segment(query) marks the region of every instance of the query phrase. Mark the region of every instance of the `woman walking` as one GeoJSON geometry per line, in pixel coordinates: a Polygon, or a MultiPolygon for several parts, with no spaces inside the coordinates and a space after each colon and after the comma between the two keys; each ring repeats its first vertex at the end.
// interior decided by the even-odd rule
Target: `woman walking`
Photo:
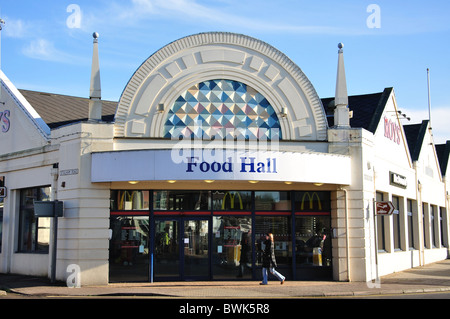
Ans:
{"type": "Polygon", "coordinates": [[[265,247],[263,253],[263,258],[262,269],[263,281],[259,284],[264,285],[268,285],[268,271],[280,280],[280,283],[283,284],[285,280],[284,276],[275,270],[277,266],[274,251],[274,242],[272,233],[268,233],[265,235],[265,239],[264,243],[265,247]]]}

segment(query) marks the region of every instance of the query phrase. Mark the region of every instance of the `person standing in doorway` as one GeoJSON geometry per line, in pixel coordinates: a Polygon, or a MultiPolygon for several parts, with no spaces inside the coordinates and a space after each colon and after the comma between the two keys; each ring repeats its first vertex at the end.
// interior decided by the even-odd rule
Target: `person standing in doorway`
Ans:
{"type": "Polygon", "coordinates": [[[263,281],[259,284],[264,285],[268,285],[268,271],[272,274],[279,280],[282,285],[285,280],[284,276],[278,272],[276,270],[277,265],[274,250],[274,242],[272,233],[267,233],[265,236],[263,256],[262,269],[263,281]]]}

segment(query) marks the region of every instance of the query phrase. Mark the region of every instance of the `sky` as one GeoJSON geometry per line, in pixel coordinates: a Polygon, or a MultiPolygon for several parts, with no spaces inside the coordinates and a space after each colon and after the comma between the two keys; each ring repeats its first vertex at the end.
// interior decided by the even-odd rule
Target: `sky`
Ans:
{"type": "Polygon", "coordinates": [[[180,38],[201,32],[220,31],[240,33],[262,40],[280,50],[299,66],[312,83],[321,98],[334,96],[336,80],[338,43],[343,42],[348,94],[352,95],[382,92],[387,87],[393,87],[399,108],[412,120],[403,124],[415,124],[429,118],[427,67],[430,71],[431,119],[435,144],[440,144],[450,140],[450,82],[450,0],[418,0],[308,0],[78,0],[0,0],[0,17],[5,21],[1,35],[1,69],[17,88],[88,98],[92,57],[92,32],[98,32],[102,90],[102,99],[118,101],[128,81],[143,62],[159,49],[180,38]]]}

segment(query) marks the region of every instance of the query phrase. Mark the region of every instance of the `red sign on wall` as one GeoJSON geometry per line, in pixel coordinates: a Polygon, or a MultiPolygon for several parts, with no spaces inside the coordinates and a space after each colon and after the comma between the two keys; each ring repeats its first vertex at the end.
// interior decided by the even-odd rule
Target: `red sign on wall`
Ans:
{"type": "Polygon", "coordinates": [[[390,215],[394,212],[395,208],[392,202],[376,202],[376,214],[379,215],[390,215]]]}

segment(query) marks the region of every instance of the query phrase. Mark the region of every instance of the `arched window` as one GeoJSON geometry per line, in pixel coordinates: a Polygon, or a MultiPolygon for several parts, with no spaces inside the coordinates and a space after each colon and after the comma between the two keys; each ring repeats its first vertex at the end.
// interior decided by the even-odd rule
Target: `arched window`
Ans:
{"type": "Polygon", "coordinates": [[[169,111],[164,127],[164,137],[177,139],[181,137],[186,138],[214,139],[273,140],[282,139],[279,120],[275,111],[266,98],[254,89],[238,81],[226,80],[210,80],[198,84],[192,87],[179,96],[169,111]]]}

